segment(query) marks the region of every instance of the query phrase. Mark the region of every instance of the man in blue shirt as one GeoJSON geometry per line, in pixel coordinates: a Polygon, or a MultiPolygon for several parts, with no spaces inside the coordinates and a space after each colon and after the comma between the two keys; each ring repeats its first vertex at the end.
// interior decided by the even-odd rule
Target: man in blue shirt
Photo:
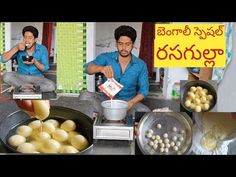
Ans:
{"type": "Polygon", "coordinates": [[[8,84],[14,86],[22,86],[32,84],[30,85],[40,86],[41,92],[50,92],[55,90],[55,83],[52,81],[44,77],[43,72],[47,72],[49,68],[48,57],[48,52],[46,47],[37,43],[36,43],[38,36],[38,31],[35,27],[31,26],[27,26],[23,28],[22,33],[23,37],[23,41],[19,43],[10,50],[3,54],[0,58],[0,62],[6,62],[13,58],[16,58],[18,65],[17,72],[6,72],[3,76],[3,81],[8,84]]]}
{"type": "MultiPolygon", "coordinates": [[[[148,72],[147,67],[144,61],[135,56],[131,53],[137,36],[136,30],[129,26],[122,25],[116,29],[114,34],[118,51],[107,53],[100,54],[95,60],[85,64],[85,69],[86,73],[90,74],[103,73],[106,78],[113,78],[117,81],[124,86],[120,92],[116,95],[114,99],[124,100],[128,102],[128,106],[129,112],[133,114],[137,111],[147,112],[151,110],[140,102],[148,95],[149,91],[149,87],[148,72]]],[[[102,111],[99,105],[100,102],[110,98],[103,96],[97,94],[93,96],[93,99],[97,99],[94,102],[98,108],[98,112],[102,111]]],[[[81,97],[86,97],[82,95],[81,97]]]]}

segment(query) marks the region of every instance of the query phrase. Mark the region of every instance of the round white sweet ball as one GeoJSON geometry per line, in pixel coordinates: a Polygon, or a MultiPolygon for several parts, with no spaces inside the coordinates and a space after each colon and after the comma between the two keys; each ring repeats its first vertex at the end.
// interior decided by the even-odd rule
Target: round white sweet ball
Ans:
{"type": "Polygon", "coordinates": [[[191,92],[194,92],[198,89],[194,86],[191,86],[190,89],[191,92]]]}
{"type": "Polygon", "coordinates": [[[61,147],[61,144],[57,141],[53,139],[47,139],[42,145],[42,151],[45,153],[58,153],[61,147]]]}
{"type": "Polygon", "coordinates": [[[86,138],[82,135],[77,135],[73,136],[71,140],[71,144],[76,148],[81,151],[82,150],[83,150],[88,147],[89,144],[86,138]]]}
{"type": "Polygon", "coordinates": [[[203,106],[203,110],[207,110],[205,111],[209,110],[210,106],[209,104],[205,103],[203,106]]]}
{"type": "Polygon", "coordinates": [[[196,113],[197,112],[201,112],[202,109],[200,108],[202,107],[197,105],[195,108],[196,113]]]}
{"type": "MultiPolygon", "coordinates": [[[[69,132],[68,133],[68,141],[71,142],[71,138],[74,136],[79,134],[79,133],[75,131],[71,131],[69,132]]],[[[149,138],[150,138],[150,137],[149,136],[149,138]]]]}
{"type": "Polygon", "coordinates": [[[173,127],[172,130],[173,132],[177,132],[177,128],[175,127],[173,127]]]}
{"type": "Polygon", "coordinates": [[[207,94],[207,100],[211,100],[209,101],[213,100],[213,96],[209,94],[208,96],[207,94]]]}
{"type": "Polygon", "coordinates": [[[59,129],[55,130],[52,134],[52,137],[56,140],[60,142],[63,142],[69,139],[67,138],[69,137],[67,132],[66,131],[61,129],[59,129]]]}
{"type": "Polygon", "coordinates": [[[161,129],[162,125],[161,127],[161,124],[157,124],[157,128],[160,129],[161,129]]]}
{"type": "Polygon", "coordinates": [[[78,153],[79,152],[75,147],[71,146],[64,146],[62,149],[61,153],[78,153]]]}
{"type": "Polygon", "coordinates": [[[19,126],[16,130],[16,134],[21,135],[25,137],[29,137],[32,133],[33,129],[30,127],[26,125],[21,125],[23,126],[19,126]]]}
{"type": "Polygon", "coordinates": [[[59,122],[57,120],[53,119],[49,119],[45,121],[45,123],[49,123],[53,124],[55,128],[59,126],[59,122]]]}
{"type": "Polygon", "coordinates": [[[64,130],[70,132],[68,131],[72,131],[76,129],[76,125],[74,121],[70,120],[66,120],[66,121],[62,123],[60,128],[64,130]]]}
{"type": "Polygon", "coordinates": [[[29,143],[23,143],[19,145],[17,149],[18,152],[25,153],[33,153],[35,150],[35,146],[33,144],[29,143]]]}
{"type": "Polygon", "coordinates": [[[29,142],[34,145],[36,151],[40,151],[41,149],[42,143],[34,140],[29,142]]]}
{"type": "Polygon", "coordinates": [[[8,139],[8,143],[12,146],[16,147],[20,145],[21,144],[26,142],[26,138],[24,136],[18,135],[14,135],[12,136],[8,139]]]}
{"type": "Polygon", "coordinates": [[[186,100],[185,102],[185,106],[188,107],[192,106],[191,105],[191,101],[190,100],[186,100]]]}
{"type": "Polygon", "coordinates": [[[53,133],[56,129],[54,125],[53,124],[49,122],[47,122],[43,123],[43,125],[42,130],[50,134],[53,133]]]}
{"type": "Polygon", "coordinates": [[[38,135],[37,133],[35,137],[36,141],[43,142],[46,140],[50,139],[51,138],[50,134],[49,134],[46,132],[42,132],[44,131],[38,133],[38,135]]]}
{"type": "Polygon", "coordinates": [[[163,138],[168,138],[168,134],[166,133],[164,133],[163,136],[163,138]]]}
{"type": "Polygon", "coordinates": [[[42,125],[40,120],[35,120],[31,122],[27,125],[33,129],[37,129],[41,128],[42,125]]]}

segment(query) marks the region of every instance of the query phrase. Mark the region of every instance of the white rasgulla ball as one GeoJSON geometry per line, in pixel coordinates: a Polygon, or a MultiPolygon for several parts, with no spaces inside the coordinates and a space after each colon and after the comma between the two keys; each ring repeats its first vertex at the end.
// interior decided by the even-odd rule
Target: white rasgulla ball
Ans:
{"type": "Polygon", "coordinates": [[[154,135],[150,138],[153,140],[157,139],[156,138],[156,136],[154,135]]]}
{"type": "Polygon", "coordinates": [[[44,131],[40,132],[37,134],[36,133],[35,139],[40,142],[42,142],[51,138],[50,134],[49,134],[46,132],[42,132],[44,131]]]}
{"type": "Polygon", "coordinates": [[[195,108],[196,113],[197,112],[201,112],[202,109],[200,108],[202,107],[197,105],[195,108]]]}
{"type": "Polygon", "coordinates": [[[156,140],[160,140],[161,137],[158,135],[156,135],[156,140]]]}
{"type": "Polygon", "coordinates": [[[158,145],[156,144],[155,145],[154,143],[153,148],[155,151],[158,147],[158,145]]]}
{"type": "Polygon", "coordinates": [[[18,152],[25,153],[31,153],[35,151],[35,146],[33,144],[29,143],[22,143],[24,144],[20,144],[17,149],[18,152]]]}
{"type": "Polygon", "coordinates": [[[194,92],[198,89],[194,86],[192,86],[191,88],[190,86],[190,91],[193,92],[194,92]]]}
{"type": "Polygon", "coordinates": [[[57,120],[53,119],[49,119],[44,122],[46,123],[52,123],[53,124],[55,128],[59,126],[59,122],[57,120]]]}
{"type": "Polygon", "coordinates": [[[169,139],[167,138],[165,138],[164,141],[165,144],[169,143],[169,139]]]}
{"type": "Polygon", "coordinates": [[[153,141],[149,141],[149,145],[152,146],[154,145],[154,142],[153,141]]]}
{"type": "Polygon", "coordinates": [[[86,149],[87,148],[89,144],[87,139],[82,135],[77,135],[73,136],[71,140],[71,144],[76,148],[81,151],[82,150],[86,149]]]}
{"type": "Polygon", "coordinates": [[[173,127],[172,130],[173,132],[177,132],[177,128],[175,127],[173,127]]]}
{"type": "Polygon", "coordinates": [[[196,106],[196,104],[192,103],[190,106],[191,109],[194,110],[195,110],[196,106]]]}
{"type": "Polygon", "coordinates": [[[25,137],[28,137],[32,134],[33,130],[31,127],[24,125],[20,126],[16,129],[16,134],[21,135],[25,137]]]}
{"type": "Polygon", "coordinates": [[[74,121],[70,120],[67,120],[61,124],[60,128],[64,130],[70,132],[68,131],[72,131],[76,129],[76,125],[74,121]]]}
{"type": "Polygon", "coordinates": [[[163,151],[164,153],[164,148],[162,146],[160,149],[161,154],[163,151]]]}
{"type": "Polygon", "coordinates": [[[205,93],[206,95],[208,92],[208,90],[204,88],[203,90],[205,93]]]}
{"type": "MultiPolygon", "coordinates": [[[[71,138],[76,135],[80,134],[80,133],[75,131],[71,131],[69,132],[68,133],[68,141],[71,142],[71,138]]],[[[149,138],[150,138],[150,137],[149,136],[149,138]]]]}
{"type": "Polygon", "coordinates": [[[153,130],[151,129],[150,128],[147,132],[151,134],[153,134],[153,130]]]}
{"type": "Polygon", "coordinates": [[[198,98],[197,97],[194,101],[196,105],[199,105],[201,102],[202,101],[198,98]]]}
{"type": "Polygon", "coordinates": [[[42,143],[34,140],[29,142],[34,145],[36,151],[40,151],[41,149],[42,143]]]}
{"type": "Polygon", "coordinates": [[[157,124],[157,128],[160,129],[161,129],[162,125],[161,127],[161,124],[157,124]]]}
{"type": "Polygon", "coordinates": [[[185,106],[188,107],[192,106],[191,105],[191,101],[190,100],[186,100],[185,102],[185,106]]]}
{"type": "Polygon", "coordinates": [[[53,133],[56,129],[54,125],[53,124],[49,122],[47,122],[43,123],[43,125],[42,130],[50,134],[53,133]]]}
{"type": "Polygon", "coordinates": [[[168,134],[166,133],[164,133],[163,136],[163,138],[168,138],[168,134]]]}
{"type": "Polygon", "coordinates": [[[78,153],[79,152],[75,147],[71,146],[64,146],[61,151],[61,153],[78,153]]]}
{"type": "Polygon", "coordinates": [[[178,149],[178,146],[174,146],[173,149],[174,151],[178,151],[179,147],[178,149]]]}
{"type": "Polygon", "coordinates": [[[59,129],[55,130],[52,134],[52,137],[56,140],[62,142],[66,141],[67,139],[68,141],[68,137],[69,137],[67,132],[66,131],[61,129],[59,129]]]}
{"type": "Polygon", "coordinates": [[[151,133],[147,133],[146,136],[147,138],[151,138],[152,136],[152,134],[151,133]]]}
{"type": "Polygon", "coordinates": [[[12,136],[8,139],[8,143],[12,146],[16,147],[20,145],[21,144],[26,142],[26,138],[24,136],[18,135],[14,135],[12,136]]]}
{"type": "Polygon", "coordinates": [[[154,144],[158,144],[159,141],[156,139],[154,140],[154,144]]]}
{"type": "Polygon", "coordinates": [[[44,153],[58,153],[61,147],[61,144],[57,141],[53,139],[48,139],[42,144],[42,148],[41,148],[44,153]]]}
{"type": "Polygon", "coordinates": [[[176,145],[178,148],[181,144],[181,142],[177,141],[176,144],[176,145]]]}
{"type": "Polygon", "coordinates": [[[41,128],[41,124],[42,125],[40,120],[35,120],[31,122],[27,125],[33,129],[37,129],[41,128]]]}
{"type": "Polygon", "coordinates": [[[203,109],[206,110],[208,110],[210,107],[210,105],[206,103],[203,105],[203,109]]]}
{"type": "Polygon", "coordinates": [[[167,153],[169,152],[169,148],[164,148],[164,152],[167,153]]]}
{"type": "Polygon", "coordinates": [[[164,146],[166,146],[166,148],[170,148],[171,145],[168,143],[164,146]]]}
{"type": "Polygon", "coordinates": [[[174,142],[177,141],[177,137],[175,136],[173,136],[172,139],[174,142]]]}
{"type": "Polygon", "coordinates": [[[188,92],[188,97],[192,99],[195,99],[195,94],[192,92],[188,92]]]}
{"type": "Polygon", "coordinates": [[[202,91],[203,88],[200,86],[195,87],[197,88],[197,91],[202,91]]]}
{"type": "Polygon", "coordinates": [[[185,140],[184,139],[181,135],[179,138],[180,143],[181,142],[185,140]]]}
{"type": "Polygon", "coordinates": [[[213,98],[213,96],[209,94],[208,96],[207,94],[207,99],[211,101],[213,98]]]}

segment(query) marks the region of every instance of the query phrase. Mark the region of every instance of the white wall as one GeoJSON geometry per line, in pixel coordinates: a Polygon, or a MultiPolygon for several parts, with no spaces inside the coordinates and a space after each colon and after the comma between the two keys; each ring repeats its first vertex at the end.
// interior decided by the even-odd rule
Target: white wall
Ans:
{"type": "Polygon", "coordinates": [[[234,25],[234,30],[233,47],[232,58],[225,71],[223,78],[219,84],[218,87],[218,107],[217,105],[218,112],[236,112],[236,50],[235,46],[236,44],[236,25],[234,25]]]}
{"type": "Polygon", "coordinates": [[[39,44],[43,43],[42,42],[42,34],[43,26],[43,22],[11,22],[11,47],[12,47],[17,44],[21,39],[22,41],[22,29],[26,26],[33,26],[37,28],[39,32],[38,41],[39,44]]]}
{"type": "Polygon", "coordinates": [[[138,56],[139,54],[140,42],[141,38],[142,22],[97,22],[96,25],[96,56],[101,53],[104,52],[109,52],[117,50],[115,43],[114,32],[116,28],[122,25],[128,25],[133,27],[137,32],[137,38],[135,42],[135,46],[132,52],[134,55],[138,56]]]}

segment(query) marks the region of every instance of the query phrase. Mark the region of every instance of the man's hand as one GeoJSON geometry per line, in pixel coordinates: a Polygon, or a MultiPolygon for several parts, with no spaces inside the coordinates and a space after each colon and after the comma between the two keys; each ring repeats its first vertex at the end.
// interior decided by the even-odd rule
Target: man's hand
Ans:
{"type": "Polygon", "coordinates": [[[114,78],[114,74],[112,66],[101,66],[101,73],[102,73],[106,76],[104,77],[110,78],[114,78]]]}
{"type": "MultiPolygon", "coordinates": [[[[32,117],[35,117],[36,114],[35,111],[32,100],[15,100],[15,101],[19,108],[26,112],[28,114],[32,117]]],[[[50,105],[49,100],[38,100],[41,101],[45,106],[45,108],[50,109],[50,105]]]]}
{"type": "Polygon", "coordinates": [[[25,43],[21,42],[17,44],[17,46],[18,50],[22,51],[25,50],[25,43]]]}
{"type": "Polygon", "coordinates": [[[131,100],[129,101],[128,102],[128,110],[130,110],[134,104],[131,100]]]}
{"type": "Polygon", "coordinates": [[[35,60],[34,58],[30,61],[32,62],[27,61],[23,61],[24,64],[30,65],[34,64],[35,60]]]}

